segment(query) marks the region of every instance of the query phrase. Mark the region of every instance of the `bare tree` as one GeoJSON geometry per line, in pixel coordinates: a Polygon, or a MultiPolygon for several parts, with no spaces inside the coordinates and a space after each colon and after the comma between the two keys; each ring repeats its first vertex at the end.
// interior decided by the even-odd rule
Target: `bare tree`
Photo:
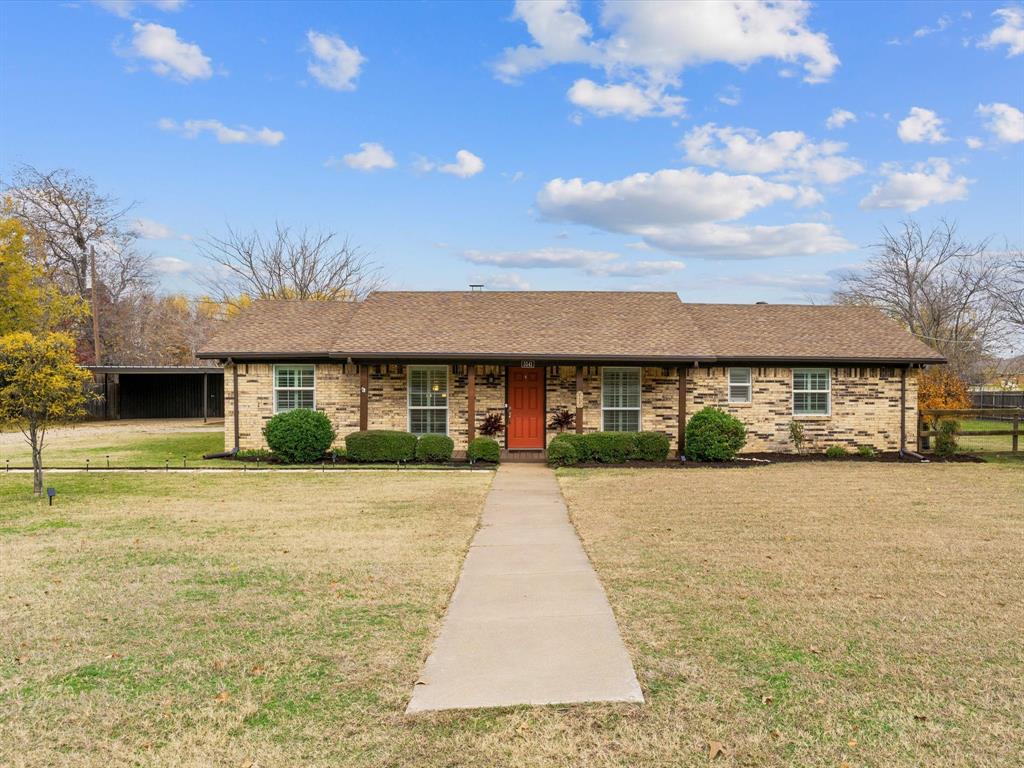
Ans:
{"type": "Polygon", "coordinates": [[[225,239],[210,236],[196,243],[198,250],[211,263],[212,269],[203,280],[213,299],[228,304],[236,304],[241,297],[260,298],[332,300],[358,300],[383,284],[379,268],[364,251],[331,233],[292,232],[288,227],[276,225],[273,234],[265,238],[257,232],[242,234],[230,228],[225,239]]]}
{"type": "Polygon", "coordinates": [[[48,275],[66,294],[79,296],[89,302],[92,319],[93,356],[99,363],[101,358],[99,311],[102,303],[120,300],[129,291],[148,288],[151,280],[148,268],[148,257],[135,251],[135,234],[123,226],[124,218],[133,205],[121,206],[115,198],[99,192],[92,180],[65,169],[43,172],[27,164],[18,168],[10,184],[5,185],[6,201],[11,213],[31,231],[38,233],[43,243],[44,267],[48,275]]]}
{"type": "Polygon", "coordinates": [[[875,245],[876,252],[863,267],[840,276],[840,286],[833,297],[837,303],[864,304],[879,307],[927,344],[944,354],[958,373],[966,378],[970,376],[979,360],[1000,342],[1000,317],[997,303],[992,298],[993,287],[999,284],[1005,272],[1005,265],[987,251],[988,240],[970,245],[959,238],[955,225],[942,220],[927,234],[916,221],[907,220],[896,233],[884,227],[881,241],[875,245]]]}
{"type": "Polygon", "coordinates": [[[993,293],[1003,320],[1019,333],[1024,332],[1024,250],[1010,251],[1005,262],[1006,267],[1000,281],[993,286],[993,293]]]}

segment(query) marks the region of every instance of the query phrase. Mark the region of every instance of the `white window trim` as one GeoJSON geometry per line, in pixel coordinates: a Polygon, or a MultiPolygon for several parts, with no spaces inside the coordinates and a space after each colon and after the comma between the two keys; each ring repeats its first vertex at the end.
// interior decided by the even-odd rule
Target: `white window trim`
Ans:
{"type": "Polygon", "coordinates": [[[607,431],[605,423],[605,419],[606,411],[637,411],[637,431],[643,431],[642,418],[643,370],[641,367],[633,366],[609,366],[601,368],[601,394],[600,405],[601,409],[602,431],[607,431]],[[604,375],[605,371],[613,371],[615,370],[630,370],[638,372],[639,402],[637,408],[606,408],[604,405],[604,375]]]}
{"type": "Polygon", "coordinates": [[[753,377],[752,373],[753,369],[749,367],[729,367],[727,370],[727,400],[729,404],[744,405],[750,405],[752,402],[752,397],[753,377]],[[733,384],[731,379],[732,371],[747,371],[747,384],[733,384]],[[747,391],[746,399],[740,400],[733,399],[732,390],[733,386],[738,387],[745,386],[747,391]]]}
{"type": "Polygon", "coordinates": [[[288,411],[280,411],[278,408],[278,400],[277,395],[278,391],[312,391],[313,395],[313,404],[311,410],[316,410],[316,404],[317,400],[316,387],[317,373],[315,364],[274,364],[272,373],[273,377],[272,381],[273,387],[273,410],[275,414],[288,411]],[[313,376],[313,387],[277,387],[278,378],[277,377],[278,369],[295,369],[298,368],[308,368],[312,370],[313,376]]]}
{"type": "Polygon", "coordinates": [[[441,370],[445,371],[446,395],[444,408],[445,414],[445,436],[449,435],[450,430],[449,415],[449,408],[451,396],[450,377],[449,367],[444,365],[416,365],[407,367],[406,385],[407,389],[407,431],[412,433],[412,410],[441,410],[440,406],[413,406],[411,402],[412,391],[411,384],[411,377],[414,370],[441,370]]]}
{"type": "Polygon", "coordinates": [[[831,416],[831,390],[832,368],[794,368],[791,372],[791,412],[795,418],[806,418],[810,419],[819,418],[826,418],[831,416]],[[826,395],[826,409],[825,413],[797,413],[795,409],[795,395],[797,392],[795,388],[795,377],[798,372],[817,373],[825,372],[827,376],[827,387],[824,389],[809,389],[800,391],[806,393],[820,393],[824,392],[826,395]]]}

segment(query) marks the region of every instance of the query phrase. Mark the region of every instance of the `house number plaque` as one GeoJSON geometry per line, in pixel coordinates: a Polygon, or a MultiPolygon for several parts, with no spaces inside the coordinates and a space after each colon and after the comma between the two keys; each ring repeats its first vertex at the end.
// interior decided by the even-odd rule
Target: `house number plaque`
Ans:
{"type": "Polygon", "coordinates": [[[531,360],[522,360],[520,367],[523,368],[535,368],[535,361],[531,360]]]}

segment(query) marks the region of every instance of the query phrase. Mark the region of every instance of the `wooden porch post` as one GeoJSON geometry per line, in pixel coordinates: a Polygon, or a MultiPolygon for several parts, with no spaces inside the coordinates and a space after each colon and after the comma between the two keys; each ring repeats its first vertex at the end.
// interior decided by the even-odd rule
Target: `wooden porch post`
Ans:
{"type": "Polygon", "coordinates": [[[367,365],[359,364],[360,378],[359,425],[359,431],[366,431],[368,428],[368,395],[369,369],[367,365]]]}
{"type": "Polygon", "coordinates": [[[476,395],[476,366],[474,362],[467,365],[467,438],[470,442],[476,437],[475,433],[476,429],[475,424],[476,395]]]}
{"type": "Polygon", "coordinates": [[[583,434],[583,417],[584,413],[583,402],[583,366],[577,365],[575,368],[575,374],[576,378],[575,385],[576,404],[575,419],[575,430],[577,434],[583,434]]]}
{"type": "Polygon", "coordinates": [[[685,446],[686,438],[685,434],[686,424],[687,393],[688,371],[688,366],[678,366],[678,373],[678,448],[677,452],[679,456],[685,456],[685,446]]]}

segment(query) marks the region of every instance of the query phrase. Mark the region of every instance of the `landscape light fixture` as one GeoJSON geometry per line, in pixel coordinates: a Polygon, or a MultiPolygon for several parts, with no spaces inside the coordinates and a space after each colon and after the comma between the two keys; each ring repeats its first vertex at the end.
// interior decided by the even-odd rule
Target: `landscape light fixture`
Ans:
{"type": "Polygon", "coordinates": [[[47,490],[48,502],[49,506],[53,506],[53,500],[56,495],[56,489],[53,487],[48,487],[47,490]]]}

